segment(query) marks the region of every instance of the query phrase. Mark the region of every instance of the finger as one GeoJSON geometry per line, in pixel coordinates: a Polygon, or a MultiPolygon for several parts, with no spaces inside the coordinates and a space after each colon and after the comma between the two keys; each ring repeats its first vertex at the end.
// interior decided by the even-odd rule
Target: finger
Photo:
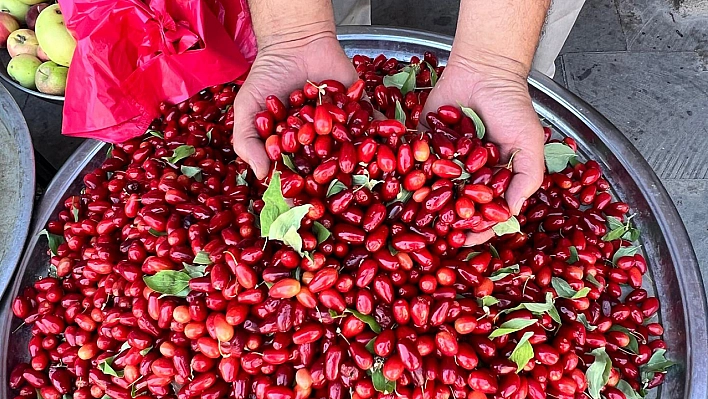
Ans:
{"type": "Polygon", "coordinates": [[[261,110],[261,102],[258,98],[250,89],[250,85],[246,82],[237,95],[234,102],[234,123],[233,144],[236,154],[249,164],[253,170],[258,179],[262,179],[266,177],[270,166],[270,162],[265,151],[264,146],[255,128],[254,121],[255,114],[261,110]]]}
{"type": "Polygon", "coordinates": [[[495,236],[494,232],[490,229],[479,233],[467,233],[466,239],[464,245],[466,247],[480,245],[485,243],[495,236]]]}
{"type": "Polygon", "coordinates": [[[513,214],[518,215],[525,201],[538,190],[543,180],[543,173],[544,169],[542,147],[541,143],[541,149],[536,148],[532,145],[524,148],[515,155],[513,160],[512,169],[514,173],[508,188],[505,194],[505,198],[513,214]]]}

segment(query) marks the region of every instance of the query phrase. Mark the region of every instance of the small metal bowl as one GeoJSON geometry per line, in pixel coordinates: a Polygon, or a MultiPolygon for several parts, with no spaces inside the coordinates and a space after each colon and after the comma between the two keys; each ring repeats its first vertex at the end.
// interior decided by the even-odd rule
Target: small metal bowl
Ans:
{"type": "Polygon", "coordinates": [[[2,50],[0,53],[0,77],[16,89],[42,99],[49,102],[60,105],[64,103],[65,97],[56,95],[47,94],[34,90],[26,88],[22,86],[10,77],[7,71],[7,66],[11,58],[6,50],[2,50]]]}

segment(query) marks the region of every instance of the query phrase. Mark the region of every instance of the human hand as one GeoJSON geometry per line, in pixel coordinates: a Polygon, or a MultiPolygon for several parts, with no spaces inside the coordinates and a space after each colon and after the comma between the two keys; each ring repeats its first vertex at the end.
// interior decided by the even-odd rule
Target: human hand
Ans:
{"type": "MultiPolygon", "coordinates": [[[[512,61],[487,54],[473,60],[455,55],[454,51],[443,73],[428,98],[422,115],[436,111],[439,106],[458,103],[471,108],[479,115],[486,127],[486,139],[498,145],[500,149],[502,162],[507,162],[513,153],[512,169],[513,177],[505,194],[505,198],[513,214],[518,214],[525,200],[533,194],[541,185],[544,171],[543,148],[544,141],[543,130],[538,117],[533,108],[528,89],[525,69],[512,61]]],[[[495,235],[492,230],[479,233],[469,233],[465,244],[469,246],[483,244],[495,235]]],[[[425,123],[423,117],[420,122],[425,123]]]]}
{"type": "Polygon", "coordinates": [[[250,165],[259,179],[265,178],[269,170],[270,161],[265,152],[263,143],[255,128],[254,115],[265,108],[265,98],[270,95],[277,95],[287,106],[288,96],[292,91],[302,87],[307,80],[317,83],[326,79],[334,79],[348,86],[359,78],[355,69],[338,42],[334,31],[325,30],[311,34],[301,34],[301,38],[290,40],[286,37],[282,37],[260,49],[247,78],[237,94],[234,104],[234,125],[233,144],[236,153],[250,165]]]}

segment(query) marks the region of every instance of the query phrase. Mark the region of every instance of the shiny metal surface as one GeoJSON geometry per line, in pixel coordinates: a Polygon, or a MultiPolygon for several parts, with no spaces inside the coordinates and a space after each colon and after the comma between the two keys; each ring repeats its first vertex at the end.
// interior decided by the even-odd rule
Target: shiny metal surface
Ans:
{"type": "Polygon", "coordinates": [[[60,104],[64,102],[64,96],[60,96],[42,93],[36,90],[29,89],[22,86],[18,83],[13,80],[9,75],[7,71],[7,65],[10,59],[9,55],[5,49],[0,50],[0,78],[7,82],[14,87],[19,90],[29,94],[40,98],[50,102],[60,104]]]}
{"type": "MultiPolygon", "coordinates": [[[[580,152],[586,157],[597,160],[603,168],[618,197],[627,202],[638,214],[634,220],[642,232],[642,240],[650,268],[652,281],[646,288],[654,291],[662,301],[659,317],[665,328],[664,338],[669,347],[668,357],[679,364],[667,374],[666,383],[654,394],[663,398],[706,399],[708,392],[708,338],[706,320],[706,301],[696,259],[681,219],[656,175],[637,151],[613,125],[582,101],[543,75],[532,74],[528,81],[537,112],[561,134],[572,137],[578,142],[580,152]]],[[[11,287],[0,306],[0,337],[2,341],[1,354],[6,361],[0,363],[0,380],[7,381],[9,371],[18,361],[27,360],[26,346],[30,330],[24,327],[10,337],[10,332],[20,325],[19,320],[13,320],[9,307],[11,298],[23,287],[29,285],[39,276],[46,275],[48,261],[46,240],[37,238],[37,234],[60,207],[65,196],[79,191],[82,185],[81,176],[102,162],[105,152],[105,144],[88,140],[80,147],[59,172],[36,210],[36,219],[25,255],[11,287]]],[[[404,60],[427,51],[435,51],[444,63],[452,42],[450,37],[423,32],[377,27],[342,27],[338,35],[348,55],[365,54],[372,56],[382,53],[404,60]]],[[[6,386],[0,388],[1,397],[10,397],[6,386]]]]}
{"type": "Polygon", "coordinates": [[[2,203],[0,210],[0,230],[3,236],[0,242],[0,295],[4,292],[11,281],[13,273],[20,261],[29,228],[31,223],[32,208],[34,201],[35,185],[34,153],[28,128],[19,107],[10,94],[4,87],[0,84],[0,196],[2,203]]]}

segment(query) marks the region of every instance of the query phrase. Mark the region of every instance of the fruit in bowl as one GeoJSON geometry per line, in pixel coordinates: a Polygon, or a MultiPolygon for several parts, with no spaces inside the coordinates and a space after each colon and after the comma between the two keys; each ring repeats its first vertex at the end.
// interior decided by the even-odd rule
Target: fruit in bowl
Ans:
{"type": "Polygon", "coordinates": [[[76,46],[76,41],[65,26],[63,16],[58,5],[54,4],[42,10],[37,19],[35,27],[36,34],[39,44],[47,55],[49,59],[60,65],[67,67],[69,66],[76,46]]]}
{"type": "Polygon", "coordinates": [[[27,54],[37,56],[37,51],[39,44],[36,37],[35,32],[29,29],[18,29],[10,34],[7,40],[7,48],[9,55],[13,58],[21,54],[27,54]]]}
{"type": "Polygon", "coordinates": [[[0,11],[7,13],[11,15],[21,23],[25,23],[25,18],[31,6],[19,0],[0,0],[0,11]]]}
{"type": "Polygon", "coordinates": [[[10,60],[7,67],[7,71],[11,78],[17,82],[23,87],[31,89],[36,89],[35,80],[35,75],[42,62],[34,55],[26,54],[20,54],[10,60]]]}
{"type": "Polygon", "coordinates": [[[38,90],[43,93],[63,96],[65,92],[68,68],[59,65],[52,61],[46,61],[39,66],[35,74],[35,84],[38,90]]]}
{"type": "Polygon", "coordinates": [[[5,12],[0,12],[0,48],[6,47],[6,42],[8,38],[12,33],[20,28],[19,22],[11,15],[5,12]]]}
{"type": "Polygon", "coordinates": [[[50,5],[46,3],[39,3],[31,6],[26,15],[25,20],[26,18],[26,23],[29,29],[35,29],[36,20],[41,12],[50,5]]]}

